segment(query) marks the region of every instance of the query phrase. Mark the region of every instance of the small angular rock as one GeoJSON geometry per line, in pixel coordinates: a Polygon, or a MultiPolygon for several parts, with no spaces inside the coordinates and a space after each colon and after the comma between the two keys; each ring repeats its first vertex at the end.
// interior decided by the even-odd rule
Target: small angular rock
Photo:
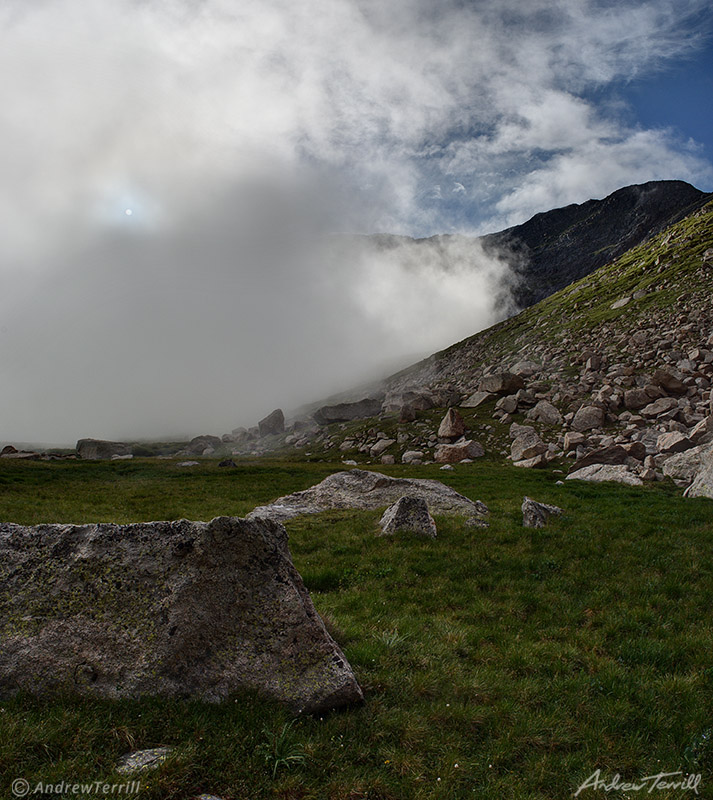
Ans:
{"type": "Polygon", "coordinates": [[[429,511],[427,502],[423,497],[406,495],[402,497],[387,509],[382,516],[380,521],[381,535],[391,535],[401,531],[407,531],[431,538],[436,538],[437,534],[436,524],[429,511]]]}
{"type": "Polygon", "coordinates": [[[545,526],[550,516],[563,514],[562,509],[556,506],[538,502],[526,496],[525,496],[522,503],[523,527],[541,528],[545,526]]]}
{"type": "Polygon", "coordinates": [[[459,412],[454,408],[449,408],[446,414],[440,424],[438,431],[438,435],[439,439],[455,440],[464,435],[466,431],[465,423],[459,412]]]}

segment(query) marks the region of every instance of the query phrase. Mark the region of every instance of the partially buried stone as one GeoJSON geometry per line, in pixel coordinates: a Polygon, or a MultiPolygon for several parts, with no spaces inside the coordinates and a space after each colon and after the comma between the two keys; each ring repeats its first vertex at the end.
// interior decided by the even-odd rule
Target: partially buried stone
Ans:
{"type": "Polygon", "coordinates": [[[120,759],[116,767],[116,772],[125,775],[154,769],[161,765],[168,757],[174,748],[169,747],[160,747],[156,748],[132,752],[125,755],[120,759]]]}
{"type": "Polygon", "coordinates": [[[562,509],[556,506],[538,502],[526,496],[525,496],[522,503],[523,527],[541,528],[545,526],[550,516],[562,514],[562,509]]]}
{"type": "Polygon", "coordinates": [[[390,535],[402,531],[407,531],[431,538],[436,538],[437,534],[436,524],[428,509],[428,505],[425,499],[421,497],[408,495],[402,497],[385,511],[379,523],[383,535],[390,535]]]}

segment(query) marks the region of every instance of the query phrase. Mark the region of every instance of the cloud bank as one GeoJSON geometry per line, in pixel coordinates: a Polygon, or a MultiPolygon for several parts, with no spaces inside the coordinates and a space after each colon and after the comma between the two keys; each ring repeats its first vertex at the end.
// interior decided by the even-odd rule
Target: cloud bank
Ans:
{"type": "Polygon", "coordinates": [[[0,377],[3,383],[1,438],[68,442],[81,436],[132,436],[225,431],[279,405],[297,404],[358,382],[384,368],[447,345],[495,321],[504,312],[493,299],[507,277],[507,265],[457,238],[437,247],[375,249],[334,243],[333,232],[388,232],[422,236],[441,232],[482,233],[521,222],[537,211],[606,194],[627,183],[678,177],[708,189],[713,173],[694,142],[680,142],[671,131],[639,129],[616,95],[616,86],[695,51],[707,31],[704,0],[604,2],[573,0],[521,3],[510,0],[400,0],[396,4],[365,0],[242,0],[114,0],[92,5],[75,0],[29,3],[10,0],[0,7],[0,71],[0,220],[0,377]]]}

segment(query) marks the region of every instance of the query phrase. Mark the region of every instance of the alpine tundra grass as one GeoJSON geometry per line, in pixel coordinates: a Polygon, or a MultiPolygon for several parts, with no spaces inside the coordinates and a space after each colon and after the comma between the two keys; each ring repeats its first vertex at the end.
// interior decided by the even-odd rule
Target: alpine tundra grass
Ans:
{"type": "MultiPolygon", "coordinates": [[[[220,704],[152,698],[116,701],[83,698],[17,696],[0,700],[0,796],[10,798],[13,779],[24,778],[37,796],[51,796],[56,783],[125,782],[113,769],[126,751],[169,745],[176,749],[156,771],[140,774],[142,800],[196,797],[205,792],[230,800],[269,798],[408,800],[415,798],[569,798],[598,768],[602,778],[633,781],[662,772],[701,773],[700,797],[713,793],[713,547],[713,501],[684,499],[670,483],[641,488],[559,481],[557,469],[533,472],[485,460],[443,473],[436,466],[377,468],[391,475],[436,478],[491,508],[489,529],[468,528],[457,518],[436,517],[439,538],[427,541],[407,535],[375,537],[380,512],[331,511],[287,523],[293,559],[332,635],[341,644],[366,694],[365,705],[325,716],[291,719],[286,710],[254,694],[235,696],[220,704]],[[523,529],[520,507],[524,494],[561,507],[565,513],[541,530],[523,529]]],[[[315,483],[342,465],[265,461],[239,464],[238,469],[221,469],[210,460],[188,469],[171,462],[0,463],[0,519],[21,523],[110,521],[127,522],[180,516],[204,520],[220,514],[243,515],[256,505],[315,483]]],[[[694,794],[674,789],[655,792],[662,799],[694,794]]],[[[579,797],[596,797],[601,793],[585,788],[579,797]]]]}

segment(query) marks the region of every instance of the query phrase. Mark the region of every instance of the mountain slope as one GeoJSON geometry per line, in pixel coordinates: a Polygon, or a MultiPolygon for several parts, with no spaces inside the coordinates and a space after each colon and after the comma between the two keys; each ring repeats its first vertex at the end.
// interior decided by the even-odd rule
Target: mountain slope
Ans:
{"type": "Polygon", "coordinates": [[[475,391],[483,375],[490,371],[509,368],[513,362],[531,359],[543,365],[543,379],[553,381],[568,373],[575,375],[585,355],[594,351],[609,363],[626,362],[638,371],[653,364],[664,365],[683,360],[687,348],[704,347],[713,333],[713,201],[709,203],[646,242],[631,249],[614,261],[508,319],[436,354],[391,378],[386,385],[392,390],[409,385],[437,387],[446,385],[464,393],[475,391]],[[644,344],[631,343],[636,332],[642,333],[644,344]]]}

